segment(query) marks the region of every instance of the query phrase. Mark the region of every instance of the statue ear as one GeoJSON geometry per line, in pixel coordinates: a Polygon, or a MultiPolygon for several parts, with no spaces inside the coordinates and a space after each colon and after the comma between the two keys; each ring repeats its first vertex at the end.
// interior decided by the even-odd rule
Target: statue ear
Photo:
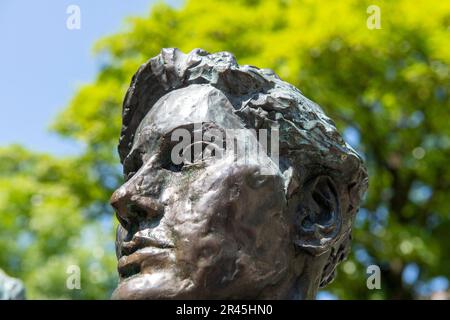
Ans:
{"type": "Polygon", "coordinates": [[[295,220],[296,235],[295,244],[299,247],[306,250],[312,254],[317,256],[323,253],[334,245],[338,239],[340,232],[342,219],[340,209],[340,202],[337,191],[336,185],[330,177],[322,175],[315,178],[306,183],[302,191],[302,198],[297,209],[295,220]]]}

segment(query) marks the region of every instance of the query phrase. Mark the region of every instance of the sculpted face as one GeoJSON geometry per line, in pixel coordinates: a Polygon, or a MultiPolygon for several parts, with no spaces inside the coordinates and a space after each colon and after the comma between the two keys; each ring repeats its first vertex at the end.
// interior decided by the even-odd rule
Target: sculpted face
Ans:
{"type": "Polygon", "coordinates": [[[225,96],[218,90],[206,85],[191,87],[174,91],[161,99],[145,117],[138,129],[133,147],[136,157],[131,158],[125,165],[131,177],[113,196],[112,203],[117,209],[122,226],[118,229],[117,244],[121,282],[114,295],[119,298],[246,297],[263,296],[265,287],[276,285],[285,294],[291,279],[287,279],[290,260],[294,254],[292,244],[289,240],[291,231],[289,227],[282,176],[276,175],[262,175],[260,160],[255,155],[251,155],[250,164],[241,164],[232,157],[200,159],[188,166],[181,167],[171,164],[171,134],[178,128],[193,130],[196,123],[207,123],[219,130],[243,129],[242,121],[230,111],[231,106],[225,96]]]}
{"type": "MultiPolygon", "coordinates": [[[[214,155],[223,151],[222,157],[197,155],[198,150],[205,151],[212,140],[198,133],[210,132],[231,133],[236,141],[249,141],[254,144],[257,139],[243,116],[236,113],[233,103],[222,91],[208,84],[191,84],[162,95],[140,119],[123,162],[126,181],[112,196],[111,201],[120,223],[117,231],[116,250],[118,260],[119,284],[112,297],[118,299],[202,298],[213,299],[263,298],[282,299],[299,299],[314,298],[319,285],[324,285],[331,279],[336,264],[345,257],[354,212],[347,182],[340,184],[332,172],[320,166],[311,166],[308,161],[293,162],[283,155],[276,164],[268,153],[239,152],[239,144],[228,153],[231,143],[214,141],[216,147],[214,155]],[[188,162],[175,163],[173,152],[180,140],[180,129],[190,140],[184,149],[192,152],[188,162]]],[[[302,151],[297,157],[294,151],[295,159],[300,159],[308,154],[302,151]]]]}

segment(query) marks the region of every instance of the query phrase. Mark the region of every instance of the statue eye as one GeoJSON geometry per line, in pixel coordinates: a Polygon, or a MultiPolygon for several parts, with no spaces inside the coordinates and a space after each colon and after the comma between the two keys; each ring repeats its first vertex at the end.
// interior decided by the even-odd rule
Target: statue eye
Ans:
{"type": "Polygon", "coordinates": [[[195,142],[188,146],[183,150],[183,153],[186,165],[192,165],[199,164],[210,161],[214,159],[214,157],[219,156],[218,153],[219,149],[218,146],[211,142],[203,141],[198,141],[200,142],[195,142]]]}
{"type": "Polygon", "coordinates": [[[183,148],[177,155],[180,159],[177,159],[176,163],[172,160],[171,152],[164,152],[165,155],[162,161],[162,168],[175,172],[179,172],[183,170],[183,168],[204,164],[211,161],[216,157],[220,157],[221,155],[222,149],[218,146],[212,142],[204,141],[199,141],[190,144],[183,148]]]}
{"type": "Polygon", "coordinates": [[[335,185],[332,179],[327,176],[319,176],[305,185],[304,192],[304,196],[297,210],[296,222],[297,234],[296,245],[307,250],[316,255],[322,253],[337,241],[340,232],[341,220],[339,205],[339,200],[335,185]]]}

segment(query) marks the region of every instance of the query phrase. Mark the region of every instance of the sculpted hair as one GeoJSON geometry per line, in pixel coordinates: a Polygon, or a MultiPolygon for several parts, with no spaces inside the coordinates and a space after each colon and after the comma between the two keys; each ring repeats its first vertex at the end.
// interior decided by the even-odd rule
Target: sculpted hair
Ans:
{"type": "MultiPolygon", "coordinates": [[[[234,107],[235,112],[249,129],[257,129],[279,127],[279,146],[280,168],[281,172],[293,167],[293,174],[300,187],[312,179],[307,173],[312,172],[317,176],[321,175],[330,177],[332,181],[338,181],[338,188],[331,182],[330,189],[336,188],[337,196],[346,198],[347,207],[339,207],[352,221],[358,209],[361,198],[367,188],[368,179],[366,170],[360,157],[342,138],[331,119],[327,117],[319,106],[307,98],[295,87],[279,78],[273,71],[246,65],[239,66],[234,56],[227,52],[222,52],[210,54],[202,49],[195,49],[186,55],[175,48],[162,49],[159,54],[142,65],[133,77],[123,103],[122,120],[122,127],[118,150],[122,164],[131,151],[135,132],[141,121],[156,102],[169,92],[195,84],[205,84],[213,86],[223,92],[234,107]]],[[[324,239],[301,239],[300,235],[296,245],[314,255],[320,255],[322,247],[332,248],[328,264],[323,272],[321,287],[332,281],[337,264],[345,258],[349,250],[351,224],[339,227],[343,229],[340,239],[324,236],[324,239]],[[332,246],[344,238],[337,247],[332,246]]],[[[321,185],[325,182],[319,181],[314,185],[321,185]]],[[[299,226],[298,233],[302,232],[299,226]]]]}

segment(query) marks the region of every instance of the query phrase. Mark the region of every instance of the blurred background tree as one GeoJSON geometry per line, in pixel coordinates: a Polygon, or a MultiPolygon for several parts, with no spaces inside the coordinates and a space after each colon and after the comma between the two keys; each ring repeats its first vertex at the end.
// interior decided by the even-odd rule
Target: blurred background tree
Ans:
{"type": "Polygon", "coordinates": [[[125,31],[100,40],[94,50],[105,57],[105,62],[95,81],[80,88],[68,106],[55,120],[53,130],[62,136],[84,142],[85,148],[81,156],[62,158],[33,153],[16,145],[0,149],[0,266],[11,275],[21,278],[27,286],[29,298],[58,298],[107,299],[116,284],[115,260],[113,245],[113,213],[108,204],[109,196],[122,180],[116,148],[120,129],[121,102],[133,74],[142,63],[159,53],[161,47],[177,47],[186,53],[198,46],[212,52],[227,50],[235,53],[239,63],[274,69],[280,77],[300,88],[306,96],[317,102],[334,119],[346,139],[366,158],[371,183],[364,204],[355,221],[353,249],[348,261],[339,266],[337,279],[321,293],[322,297],[369,299],[400,299],[426,297],[436,290],[447,290],[450,273],[450,199],[448,195],[450,180],[449,164],[450,152],[449,123],[450,3],[445,1],[384,1],[206,0],[198,1],[190,0],[175,9],[163,3],[153,7],[147,17],[131,18],[125,31]],[[72,264],[80,265],[82,273],[82,290],[66,290],[67,267],[72,264]],[[366,286],[366,266],[377,263],[381,269],[381,290],[368,290],[366,286]],[[366,26],[368,5],[377,4],[381,10],[381,29],[371,30],[366,26]]]}

